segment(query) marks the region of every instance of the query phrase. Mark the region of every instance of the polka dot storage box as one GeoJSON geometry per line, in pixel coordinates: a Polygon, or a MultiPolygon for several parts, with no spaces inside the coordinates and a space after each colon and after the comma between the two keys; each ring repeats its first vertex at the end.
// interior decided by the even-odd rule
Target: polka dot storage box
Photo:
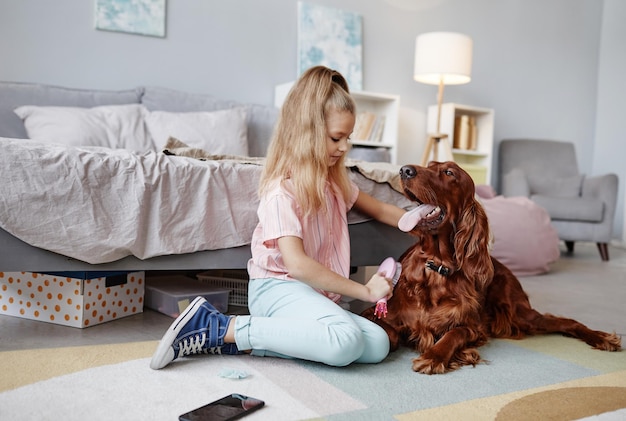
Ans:
{"type": "Polygon", "coordinates": [[[0,272],[0,313],[24,318],[80,328],[84,328],[141,312],[143,311],[145,272],[67,272],[45,273],[21,272],[0,272]]]}

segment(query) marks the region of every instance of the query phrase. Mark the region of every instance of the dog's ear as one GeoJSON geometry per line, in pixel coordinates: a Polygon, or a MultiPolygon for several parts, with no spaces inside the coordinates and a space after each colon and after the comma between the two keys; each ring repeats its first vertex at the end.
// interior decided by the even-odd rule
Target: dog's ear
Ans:
{"type": "Polygon", "coordinates": [[[464,208],[457,223],[457,229],[454,237],[455,257],[458,270],[462,270],[468,279],[473,279],[477,287],[481,289],[486,286],[493,276],[494,270],[489,251],[490,236],[490,232],[487,215],[481,204],[476,200],[473,197],[464,208]]]}

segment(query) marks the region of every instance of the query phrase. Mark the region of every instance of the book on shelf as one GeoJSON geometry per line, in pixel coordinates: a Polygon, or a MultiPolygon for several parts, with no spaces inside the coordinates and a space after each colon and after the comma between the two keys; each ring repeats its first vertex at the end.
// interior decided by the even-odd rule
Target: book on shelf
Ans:
{"type": "Polygon", "coordinates": [[[385,121],[385,117],[386,116],[382,115],[376,117],[373,127],[368,140],[372,141],[373,142],[382,142],[382,137],[384,129],[385,121]]]}
{"type": "Polygon", "coordinates": [[[359,141],[381,142],[383,133],[385,116],[378,116],[371,112],[365,112],[357,113],[355,121],[355,125],[352,138],[359,141]]]}
{"type": "Polygon", "coordinates": [[[374,113],[368,112],[364,112],[357,114],[357,120],[359,120],[358,131],[355,131],[355,138],[362,141],[367,140],[371,131],[374,121],[376,117],[374,113]]]}
{"type": "Polygon", "coordinates": [[[353,127],[352,139],[359,140],[360,140],[358,136],[362,132],[362,128],[364,124],[364,115],[363,113],[359,113],[356,115],[354,129],[353,127]]]}

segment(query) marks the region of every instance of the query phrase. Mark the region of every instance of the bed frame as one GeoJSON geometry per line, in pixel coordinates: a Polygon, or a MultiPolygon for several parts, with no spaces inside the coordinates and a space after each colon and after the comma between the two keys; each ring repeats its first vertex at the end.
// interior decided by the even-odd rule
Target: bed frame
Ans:
{"type": "MultiPolygon", "coordinates": [[[[113,262],[94,265],[36,247],[31,246],[3,230],[0,230],[0,270],[6,272],[24,271],[33,272],[80,271],[140,271],[232,269],[245,269],[252,254],[249,245],[232,248],[206,251],[176,255],[159,256],[143,260],[130,256],[113,262]]],[[[351,245],[351,267],[376,266],[388,256],[398,258],[414,241],[412,236],[374,220],[349,225],[351,245]]]]}

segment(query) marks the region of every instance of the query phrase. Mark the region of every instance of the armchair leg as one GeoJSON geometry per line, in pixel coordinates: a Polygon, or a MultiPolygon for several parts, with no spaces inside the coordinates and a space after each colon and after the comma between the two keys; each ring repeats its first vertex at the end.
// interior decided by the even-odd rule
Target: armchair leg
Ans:
{"type": "Polygon", "coordinates": [[[597,243],[597,246],[601,256],[602,261],[609,261],[609,258],[608,247],[607,243],[597,243]]]}
{"type": "Polygon", "coordinates": [[[565,241],[565,244],[567,249],[567,253],[569,254],[573,254],[574,250],[574,241],[565,241]]]}

